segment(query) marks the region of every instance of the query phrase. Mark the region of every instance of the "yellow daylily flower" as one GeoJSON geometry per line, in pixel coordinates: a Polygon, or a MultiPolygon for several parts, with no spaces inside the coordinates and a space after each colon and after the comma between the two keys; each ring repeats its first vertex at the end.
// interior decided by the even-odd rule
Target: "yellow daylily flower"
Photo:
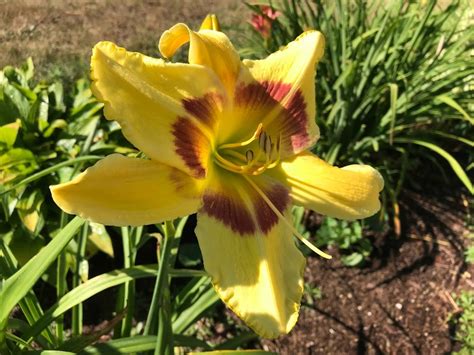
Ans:
{"type": "Polygon", "coordinates": [[[341,168],[333,167],[312,154],[310,150],[319,138],[319,131],[315,121],[315,95],[314,82],[315,66],[323,55],[324,38],[320,32],[308,31],[279,51],[262,60],[241,60],[227,36],[218,30],[218,21],[208,17],[198,32],[191,31],[185,24],[178,24],[163,33],[159,45],[162,55],[168,59],[184,44],[189,42],[189,64],[173,63],[130,52],[109,42],[100,42],[94,47],[91,63],[94,94],[104,105],[106,119],[118,121],[126,138],[150,159],[131,158],[116,154],[110,155],[69,182],[51,187],[53,199],[65,211],[102,224],[119,226],[157,223],[197,212],[196,233],[203,257],[206,271],[211,275],[213,284],[221,299],[260,336],[270,338],[289,332],[296,322],[303,289],[303,273],[305,260],[291,235],[299,236],[292,226],[290,209],[294,203],[336,218],[353,219],[369,217],[380,209],[379,193],[383,187],[383,180],[377,171],[367,165],[352,165],[341,168]]]}

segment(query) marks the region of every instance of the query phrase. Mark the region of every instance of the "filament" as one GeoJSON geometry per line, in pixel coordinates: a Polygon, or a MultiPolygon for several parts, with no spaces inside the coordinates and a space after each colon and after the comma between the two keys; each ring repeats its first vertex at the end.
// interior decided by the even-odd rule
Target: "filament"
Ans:
{"type": "Polygon", "coordinates": [[[245,178],[259,194],[276,215],[287,225],[295,236],[304,244],[310,249],[317,254],[322,257],[331,260],[332,256],[324,252],[318,248],[300,234],[295,228],[282,214],[274,205],[271,201],[259,187],[248,177],[244,175],[245,178]]]}
{"type": "Polygon", "coordinates": [[[260,137],[263,127],[262,123],[260,123],[257,128],[253,135],[248,139],[244,141],[236,143],[229,143],[220,145],[218,149],[225,149],[242,147],[250,144],[255,141],[257,137],[260,137]]]}

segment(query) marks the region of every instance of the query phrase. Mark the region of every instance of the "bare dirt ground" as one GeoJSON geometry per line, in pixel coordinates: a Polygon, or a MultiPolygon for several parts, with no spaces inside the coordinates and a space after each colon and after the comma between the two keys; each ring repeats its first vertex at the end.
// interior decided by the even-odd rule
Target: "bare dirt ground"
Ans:
{"type": "Polygon", "coordinates": [[[153,0],[97,0],[93,1],[89,0],[0,0],[0,69],[6,65],[20,65],[29,55],[33,58],[41,76],[65,75],[71,77],[84,75],[87,71],[91,48],[100,40],[110,40],[130,50],[141,51],[151,55],[157,55],[156,45],[162,32],[178,22],[184,22],[197,29],[207,13],[214,13],[218,14],[224,28],[242,20],[246,7],[238,0],[181,0],[175,1],[153,0]]]}
{"type": "Polygon", "coordinates": [[[328,262],[319,258],[309,258],[306,273],[306,281],[311,285],[321,287],[322,299],[314,300],[314,304],[303,306],[299,321],[290,336],[272,341],[262,341],[264,348],[283,353],[309,354],[443,354],[452,353],[459,345],[452,339],[455,331],[449,320],[460,311],[450,294],[469,289],[474,290],[473,274],[474,268],[465,263],[463,252],[467,232],[467,214],[466,197],[461,194],[459,188],[452,190],[446,188],[431,195],[407,190],[402,197],[402,221],[405,226],[401,237],[390,235],[373,236],[375,251],[372,255],[369,264],[362,268],[346,268],[336,259],[328,262]]]}

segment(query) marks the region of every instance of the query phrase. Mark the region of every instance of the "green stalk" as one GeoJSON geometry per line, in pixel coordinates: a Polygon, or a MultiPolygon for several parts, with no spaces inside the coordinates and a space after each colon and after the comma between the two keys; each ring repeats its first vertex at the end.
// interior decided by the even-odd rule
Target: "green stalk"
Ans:
{"type": "Polygon", "coordinates": [[[169,283],[170,279],[166,276],[163,286],[161,301],[161,306],[159,310],[158,325],[158,329],[155,347],[154,355],[173,355],[174,353],[173,328],[172,327],[171,300],[169,283]]]}
{"type": "MultiPolygon", "coordinates": [[[[44,313],[38,300],[33,290],[30,290],[25,296],[24,298],[19,301],[19,306],[28,323],[24,325],[28,328],[28,325],[34,324],[44,313]]],[[[8,246],[2,238],[0,238],[0,250],[3,255],[3,259],[0,259],[3,274],[6,276],[12,276],[18,269],[18,262],[8,246]]],[[[39,336],[36,340],[38,344],[45,348],[49,346],[54,346],[56,342],[54,335],[50,328],[46,327],[43,333],[44,336],[39,336]]],[[[12,318],[9,318],[9,326],[12,318]]],[[[23,333],[24,328],[19,331],[23,333]]]]}
{"type": "Polygon", "coordinates": [[[176,231],[172,221],[167,221],[165,224],[165,237],[168,242],[163,251],[162,259],[163,271],[161,280],[162,284],[158,286],[158,301],[160,305],[158,319],[158,330],[154,355],[170,355],[174,354],[173,336],[171,316],[170,283],[170,279],[168,274],[171,266],[174,266],[175,259],[173,251],[175,248],[176,231]]]}
{"type": "MultiPolygon", "coordinates": [[[[67,289],[67,279],[66,281],[67,267],[66,252],[64,249],[59,255],[57,261],[56,286],[56,295],[58,300],[66,293],[67,289]]],[[[62,315],[56,320],[56,333],[58,344],[61,344],[64,340],[64,316],[62,315]]],[[[67,215],[63,212],[61,212],[60,221],[60,229],[62,230],[67,222],[67,215]]]]}
{"type": "MultiPolygon", "coordinates": [[[[133,281],[128,281],[120,288],[116,309],[117,314],[125,309],[126,310],[124,319],[115,327],[114,334],[114,338],[121,338],[130,336],[132,327],[135,304],[135,282],[133,281]]],[[[128,227],[121,227],[122,237],[123,252],[124,266],[126,268],[134,267],[136,254],[136,242],[141,234],[141,228],[137,228],[136,234],[132,228],[132,232],[128,227]]]]}
{"type": "MultiPolygon", "coordinates": [[[[73,288],[77,287],[83,282],[87,280],[87,275],[83,278],[83,271],[84,263],[87,263],[85,256],[89,229],[89,225],[85,224],[83,227],[82,232],[78,239],[78,247],[76,259],[76,271],[73,276],[73,288]]],[[[83,322],[83,309],[82,302],[72,309],[72,332],[73,336],[78,336],[82,334],[83,322]]]]}
{"type": "Polygon", "coordinates": [[[81,218],[76,217],[66,226],[41,250],[20,269],[3,282],[3,286],[0,290],[0,317],[0,352],[4,350],[5,338],[5,333],[9,314],[18,302],[25,297],[48,267],[53,264],[63,250],[73,238],[77,230],[84,222],[81,218]]]}
{"type": "MultiPolygon", "coordinates": [[[[134,280],[126,283],[123,287],[123,308],[127,307],[126,315],[121,323],[120,328],[121,337],[126,337],[130,336],[132,325],[134,311],[135,301],[135,284],[134,280]]],[[[134,265],[135,253],[135,246],[132,238],[132,234],[127,227],[122,227],[122,235],[124,263],[124,268],[129,268],[134,265]]]]}
{"type": "Polygon", "coordinates": [[[158,333],[155,349],[155,354],[166,355],[173,353],[173,340],[170,305],[169,280],[170,263],[173,258],[172,252],[176,235],[173,223],[168,221],[165,225],[164,231],[164,235],[162,239],[162,245],[159,258],[159,265],[153,294],[144,331],[144,335],[158,333]]]}

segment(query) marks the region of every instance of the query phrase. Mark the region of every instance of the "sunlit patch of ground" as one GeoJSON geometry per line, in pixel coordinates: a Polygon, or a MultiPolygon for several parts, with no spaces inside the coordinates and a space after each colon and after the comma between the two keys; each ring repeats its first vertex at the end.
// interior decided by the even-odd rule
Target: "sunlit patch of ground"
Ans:
{"type": "Polygon", "coordinates": [[[91,47],[100,40],[110,40],[130,50],[140,51],[152,55],[157,55],[156,44],[162,32],[177,22],[185,22],[197,29],[206,14],[212,12],[218,14],[224,27],[236,23],[241,23],[247,10],[240,0],[209,1],[205,0],[156,1],[146,0],[113,1],[109,0],[55,0],[51,1],[31,0],[16,1],[10,0],[0,0],[0,41],[1,45],[0,58],[0,68],[6,65],[20,65],[29,55],[33,58],[41,76],[79,76],[87,71],[91,47]]]}

